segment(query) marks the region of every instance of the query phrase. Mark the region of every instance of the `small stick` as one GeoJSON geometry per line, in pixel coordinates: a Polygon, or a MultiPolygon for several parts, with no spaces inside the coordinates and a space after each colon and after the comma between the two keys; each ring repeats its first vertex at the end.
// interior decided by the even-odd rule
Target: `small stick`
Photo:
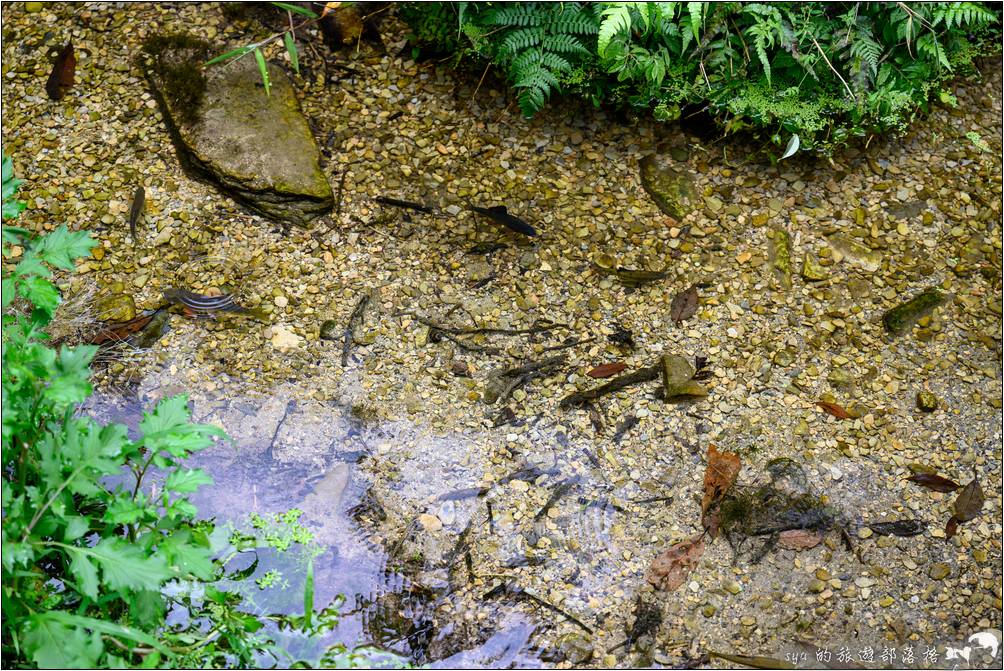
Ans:
{"type": "Polygon", "coordinates": [[[350,316],[344,335],[341,359],[341,364],[344,368],[348,362],[348,358],[356,323],[361,319],[364,310],[369,301],[370,296],[367,292],[359,300],[350,316]]]}
{"type": "Polygon", "coordinates": [[[566,397],[560,402],[559,407],[564,408],[580,405],[621,389],[635,384],[652,381],[658,378],[661,373],[661,366],[655,365],[620,376],[601,386],[593,389],[574,393],[566,397]]]}
{"type": "Polygon", "coordinates": [[[509,329],[486,327],[467,328],[449,327],[438,324],[427,318],[413,313],[400,313],[400,316],[409,316],[424,325],[444,333],[455,335],[491,334],[506,335],[519,335],[539,333],[557,328],[569,328],[565,325],[556,323],[547,322],[524,329],[509,329]]]}
{"type": "Polygon", "coordinates": [[[397,199],[388,197],[379,196],[374,198],[375,201],[381,204],[407,209],[409,209],[429,214],[434,213],[434,208],[416,202],[397,199]]]}

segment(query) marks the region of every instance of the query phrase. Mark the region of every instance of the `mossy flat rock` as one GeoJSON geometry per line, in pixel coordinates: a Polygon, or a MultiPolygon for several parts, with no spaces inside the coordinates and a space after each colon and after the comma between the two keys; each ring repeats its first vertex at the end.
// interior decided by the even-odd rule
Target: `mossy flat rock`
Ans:
{"type": "Polygon", "coordinates": [[[915,297],[887,311],[883,316],[883,323],[887,331],[894,336],[899,336],[909,332],[917,321],[948,301],[949,297],[935,288],[931,288],[921,293],[915,297]]]}
{"type": "Polygon", "coordinates": [[[282,70],[270,64],[271,93],[266,95],[255,60],[249,56],[230,63],[210,66],[205,69],[204,91],[196,97],[199,102],[194,113],[178,100],[193,99],[170,88],[180,86],[176,76],[172,82],[167,68],[190,67],[200,61],[199,49],[162,49],[155,57],[149,71],[150,79],[181,150],[183,163],[216,183],[222,190],[250,208],[278,221],[303,226],[330,211],[334,204],[333,192],[321,169],[319,149],[297,101],[290,80],[282,70]]]}
{"type": "Polygon", "coordinates": [[[112,293],[98,299],[95,303],[95,311],[99,319],[109,322],[124,322],[132,320],[136,315],[136,309],[133,297],[127,294],[121,293],[112,293]]]}
{"type": "Polygon", "coordinates": [[[640,161],[641,182],[644,189],[664,213],[679,220],[692,210],[696,201],[696,194],[693,185],[693,178],[687,169],[668,154],[649,154],[640,161]]]}

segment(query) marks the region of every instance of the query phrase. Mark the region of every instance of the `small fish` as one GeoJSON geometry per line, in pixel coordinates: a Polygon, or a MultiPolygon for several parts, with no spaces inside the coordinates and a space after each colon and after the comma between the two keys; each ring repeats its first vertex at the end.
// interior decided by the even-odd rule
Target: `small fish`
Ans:
{"type": "Polygon", "coordinates": [[[381,196],[374,199],[378,203],[385,205],[414,210],[421,212],[430,214],[434,212],[434,209],[420,203],[381,196]]]}
{"type": "Polygon", "coordinates": [[[145,202],[145,190],[143,186],[139,186],[135,191],[128,221],[132,238],[136,240],[136,225],[144,210],[145,202]]]}
{"type": "Polygon", "coordinates": [[[169,288],[163,292],[165,300],[182,306],[198,315],[207,315],[219,312],[226,312],[251,316],[261,319],[265,319],[265,315],[259,311],[246,308],[237,304],[231,295],[209,296],[182,289],[169,288]]]}
{"type": "Polygon", "coordinates": [[[536,236],[537,232],[533,227],[523,220],[513,215],[509,214],[505,206],[481,207],[468,203],[468,209],[473,212],[483,215],[496,223],[506,227],[513,231],[529,236],[536,236]]]}

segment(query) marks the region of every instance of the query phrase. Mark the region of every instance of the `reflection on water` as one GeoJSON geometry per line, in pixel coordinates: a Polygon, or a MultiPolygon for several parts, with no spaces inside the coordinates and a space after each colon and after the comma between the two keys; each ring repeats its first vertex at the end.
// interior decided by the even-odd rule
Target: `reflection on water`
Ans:
{"type": "MultiPolygon", "coordinates": [[[[219,444],[193,457],[187,465],[207,470],[215,481],[190,497],[202,516],[246,530],[251,512],[268,519],[296,507],[304,512],[300,520],[323,547],[313,560],[315,579],[315,610],[340,602],[338,625],[316,645],[376,646],[433,668],[472,667],[516,668],[541,665],[541,656],[531,640],[540,627],[505,603],[483,602],[482,609],[494,609],[492,617],[469,620],[449,613],[458,591],[471,596],[469,550],[460,543],[473,525],[488,521],[482,489],[463,487],[479,479],[481,464],[463,462],[459,438],[425,438],[429,443],[411,459],[396,462],[397,496],[404,500],[438,500],[431,508],[451,533],[436,541],[416,522],[402,518],[399,501],[392,510],[371,485],[371,473],[384,458],[387,444],[400,444],[404,432],[415,430],[403,424],[368,427],[352,416],[348,409],[328,406],[323,417],[313,416],[297,404],[273,398],[195,403],[193,419],[222,423],[237,443],[219,444]],[[312,437],[316,443],[310,463],[280,460],[291,444],[304,446],[312,437]],[[245,423],[233,422],[235,412],[245,417],[245,423]],[[271,407],[279,419],[265,417],[271,407]]],[[[229,576],[256,565],[245,579],[230,586],[245,595],[246,609],[263,614],[299,614],[303,607],[305,551],[282,553],[266,549],[237,555],[226,566],[229,576]],[[254,582],[274,570],[282,571],[282,582],[261,590],[254,582]]],[[[153,407],[149,400],[95,393],[85,410],[100,421],[125,423],[134,436],[144,407],[153,407]]],[[[603,507],[584,506],[567,531],[573,536],[587,528],[602,533],[603,507]]],[[[319,650],[305,651],[303,636],[275,631],[276,639],[293,655],[304,659],[319,650]]],[[[160,487],[156,474],[146,484],[160,487]]]]}

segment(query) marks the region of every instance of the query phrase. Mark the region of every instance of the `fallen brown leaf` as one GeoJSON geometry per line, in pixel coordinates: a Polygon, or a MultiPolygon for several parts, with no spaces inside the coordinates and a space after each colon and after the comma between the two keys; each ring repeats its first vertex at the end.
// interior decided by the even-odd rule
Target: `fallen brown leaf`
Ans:
{"type": "Polygon", "coordinates": [[[959,493],[954,503],[954,513],[953,517],[960,523],[972,520],[980,514],[985,501],[985,497],[983,492],[976,477],[965,485],[959,493]]]}
{"type": "Polygon", "coordinates": [[[597,379],[610,377],[619,373],[626,369],[626,365],[622,362],[612,362],[610,363],[600,365],[587,372],[588,377],[597,378],[597,379]]]}
{"type": "Polygon", "coordinates": [[[714,444],[709,444],[708,451],[708,461],[704,478],[702,504],[702,523],[712,538],[717,537],[718,527],[718,506],[725,495],[734,484],[741,468],[741,460],[737,454],[730,452],[720,452],[714,444]]]}
{"type": "Polygon", "coordinates": [[[946,522],[945,533],[946,539],[950,539],[956,535],[959,521],[956,517],[953,516],[949,518],[947,524],[946,522]]]}
{"type": "Polygon", "coordinates": [[[698,306],[697,285],[691,285],[689,288],[676,295],[671,303],[671,318],[678,324],[691,317],[695,314],[698,306]]]}
{"type": "Polygon", "coordinates": [[[778,537],[778,546],[784,549],[794,550],[798,551],[812,548],[820,544],[823,539],[822,535],[815,531],[804,529],[789,529],[781,532],[778,537]]]}
{"type": "Polygon", "coordinates": [[[87,341],[88,344],[95,345],[115,344],[123,341],[129,336],[143,329],[153,318],[156,312],[149,315],[142,315],[131,320],[124,322],[114,323],[108,324],[103,328],[92,335],[87,341]]]}
{"type": "Polygon", "coordinates": [[[690,539],[672,545],[653,560],[648,570],[647,580],[658,589],[672,591],[679,587],[697,564],[704,552],[703,533],[690,539]]]}
{"type": "Polygon", "coordinates": [[[962,486],[951,480],[936,474],[919,473],[905,479],[920,485],[932,490],[944,493],[948,493],[958,489],[962,486]]]}
{"type": "Polygon", "coordinates": [[[843,407],[835,403],[819,400],[816,404],[829,414],[839,419],[848,419],[852,417],[843,407]]]}
{"type": "Polygon", "coordinates": [[[52,100],[60,100],[69,88],[73,86],[74,82],[76,60],[72,43],[67,43],[59,53],[54,61],[53,66],[45,87],[47,93],[52,100]]]}

